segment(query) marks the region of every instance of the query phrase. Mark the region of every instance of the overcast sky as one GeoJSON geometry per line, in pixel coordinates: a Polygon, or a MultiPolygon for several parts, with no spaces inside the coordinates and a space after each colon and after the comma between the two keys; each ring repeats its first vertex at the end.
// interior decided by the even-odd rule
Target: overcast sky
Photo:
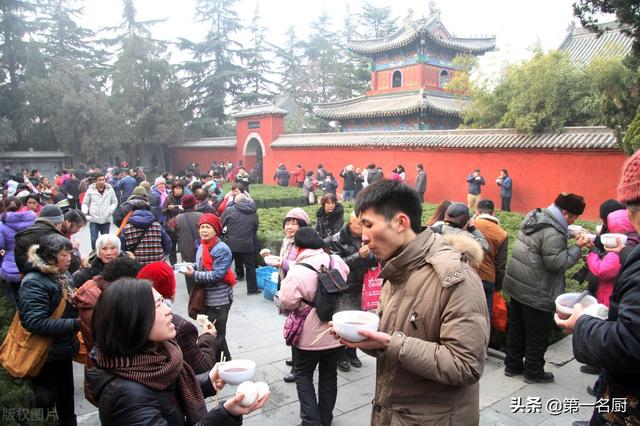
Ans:
{"type": "MultiPolygon", "coordinates": [[[[489,69],[497,69],[505,63],[518,61],[528,56],[531,47],[539,43],[544,50],[557,48],[564,38],[568,26],[573,19],[572,0],[440,0],[435,3],[441,11],[441,18],[448,30],[458,36],[496,35],[498,51],[488,54],[482,61],[483,66],[489,69]]],[[[268,41],[278,44],[284,40],[284,34],[289,26],[294,25],[300,37],[308,35],[309,24],[325,10],[331,17],[335,31],[341,30],[347,3],[353,15],[360,11],[361,0],[258,0],[263,24],[269,29],[268,41]]],[[[205,33],[205,29],[194,23],[195,0],[135,0],[139,20],[154,19],[166,19],[166,21],[155,26],[153,32],[155,37],[171,41],[181,37],[199,41],[205,33]]],[[[121,0],[87,0],[82,24],[94,30],[101,27],[115,26],[121,21],[122,5],[121,0]]],[[[400,17],[399,23],[411,7],[415,17],[428,16],[429,4],[428,0],[369,0],[376,6],[390,5],[395,16],[400,17]]],[[[256,0],[238,0],[236,9],[244,25],[248,25],[256,8],[256,0]]],[[[609,21],[613,18],[606,18],[602,21],[609,21]]]]}

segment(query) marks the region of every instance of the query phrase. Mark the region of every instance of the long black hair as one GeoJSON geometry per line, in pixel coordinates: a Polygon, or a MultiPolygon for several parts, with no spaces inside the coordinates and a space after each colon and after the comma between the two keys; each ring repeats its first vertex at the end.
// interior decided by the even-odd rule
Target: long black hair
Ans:
{"type": "Polygon", "coordinates": [[[138,280],[130,278],[122,278],[112,283],[99,297],[95,307],[92,319],[92,334],[96,346],[103,355],[109,357],[129,356],[142,353],[149,347],[148,337],[155,321],[155,305],[151,282],[144,280],[138,280]]]}

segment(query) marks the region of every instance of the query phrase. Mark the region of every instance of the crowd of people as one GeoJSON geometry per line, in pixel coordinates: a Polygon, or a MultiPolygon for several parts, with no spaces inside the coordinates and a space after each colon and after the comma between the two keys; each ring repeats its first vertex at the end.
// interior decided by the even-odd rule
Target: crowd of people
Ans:
{"type": "MultiPolygon", "coordinates": [[[[405,168],[397,166],[388,179],[374,163],[362,170],[349,165],[340,172],[342,193],[334,175],[319,164],[317,171],[305,171],[299,164],[292,173],[281,163],[273,178],[279,185],[288,186],[291,178],[310,198],[318,186],[324,190],[314,221],[303,208],[292,208],[282,219],[283,239],[278,258],[278,310],[287,317],[284,334],[291,351],[285,382],[296,384],[302,425],[331,425],[338,392],[337,372],[363,367],[357,349],[377,359],[376,385],[371,424],[477,424],[479,420],[479,385],[488,349],[494,292],[503,291],[510,299],[504,375],[521,376],[528,383],[554,382],[553,373],[544,370],[544,358],[553,322],[574,333],[574,350],[584,372],[600,375],[589,391],[598,398],[639,400],[637,367],[640,351],[638,288],[635,282],[640,223],[640,153],[625,165],[618,200],[606,200],[601,205],[602,233],[613,232],[627,236],[612,248],[569,228],[585,210],[585,200],[577,194],[561,193],[547,206],[527,213],[508,258],[508,233],[501,227],[494,202],[480,195],[485,181],[478,168],[469,175],[467,202],[442,201],[427,223],[422,222],[423,201],[427,186],[426,170],[418,163],[416,183],[407,185],[405,168]],[[338,336],[318,298],[323,293],[320,276],[327,275],[339,289],[339,309],[361,310],[364,284],[374,271],[384,283],[377,310],[380,321],[378,331],[360,331],[365,340],[353,343],[338,336]],[[587,263],[578,280],[588,282],[591,293],[610,310],[607,321],[586,315],[577,304],[568,320],[555,316],[555,298],[565,291],[565,273],[584,256],[587,263]],[[344,201],[354,201],[354,211],[345,218],[344,201]],[[316,368],[319,372],[317,393],[313,381],[316,368]]],[[[60,424],[76,424],[72,360],[85,363],[84,388],[86,399],[98,407],[101,423],[241,424],[241,416],[264,407],[269,395],[245,407],[239,394],[208,411],[203,400],[223,389],[218,362],[232,359],[227,330],[237,280],[245,280],[247,295],[260,294],[256,280],[259,253],[257,208],[248,188],[255,179],[243,168],[223,163],[200,175],[188,169],[178,177],[165,173],[148,182],[142,169],[115,168],[62,171],[52,181],[38,172],[24,170],[16,177],[5,167],[0,223],[1,274],[5,293],[16,307],[21,326],[32,334],[51,338],[44,364],[31,378],[37,407],[56,411],[60,424]],[[204,314],[210,322],[199,327],[172,311],[176,290],[174,267],[184,275],[189,296],[189,315],[204,314]],[[81,253],[73,236],[89,223],[91,253],[81,253]],[[225,194],[221,184],[231,181],[231,190],[225,194]]],[[[512,181],[505,169],[496,180],[501,189],[501,210],[510,210],[512,181]]],[[[624,413],[616,413],[616,423],[637,416],[637,407],[630,403],[624,413]]],[[[606,424],[613,420],[594,411],[592,424],[606,424]]]]}

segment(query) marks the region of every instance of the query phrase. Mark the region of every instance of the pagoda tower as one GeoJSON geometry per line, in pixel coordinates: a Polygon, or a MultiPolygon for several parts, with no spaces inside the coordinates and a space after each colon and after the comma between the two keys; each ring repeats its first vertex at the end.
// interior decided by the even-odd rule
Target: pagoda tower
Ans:
{"type": "Polygon", "coordinates": [[[453,64],[454,58],[461,55],[471,55],[478,56],[495,49],[495,38],[460,38],[452,36],[442,24],[439,11],[432,6],[429,18],[414,20],[410,11],[401,28],[394,33],[382,38],[352,41],[347,45],[353,52],[367,56],[371,65],[371,90],[364,95],[352,99],[315,105],[314,114],[322,119],[339,122],[341,132],[359,131],[412,130],[425,129],[453,129],[458,127],[461,121],[461,111],[471,101],[463,94],[449,92],[445,86],[461,69],[453,64]]]}

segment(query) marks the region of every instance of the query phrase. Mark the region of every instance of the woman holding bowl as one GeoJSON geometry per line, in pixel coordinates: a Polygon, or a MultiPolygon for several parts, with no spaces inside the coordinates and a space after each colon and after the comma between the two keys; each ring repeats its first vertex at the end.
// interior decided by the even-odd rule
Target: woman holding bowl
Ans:
{"type": "MultiPolygon", "coordinates": [[[[278,289],[280,289],[280,284],[287,274],[290,268],[295,264],[295,260],[297,256],[298,250],[294,242],[294,236],[299,228],[309,226],[309,215],[302,209],[297,207],[289,210],[283,221],[284,236],[279,256],[281,260],[279,266],[279,278],[278,289]]],[[[291,366],[291,372],[284,377],[284,381],[288,383],[295,383],[294,366],[294,351],[292,346],[292,357],[286,360],[286,364],[291,366]]]]}
{"type": "Polygon", "coordinates": [[[96,346],[91,356],[96,366],[89,371],[88,378],[92,396],[98,404],[101,424],[106,425],[135,424],[157,424],[180,425],[190,424],[221,425],[241,425],[242,416],[262,407],[268,401],[268,394],[247,408],[239,405],[245,395],[239,394],[207,413],[204,398],[213,395],[225,385],[218,376],[217,365],[210,371],[197,376],[183,359],[182,353],[175,340],[176,331],[172,321],[172,311],[163,298],[146,280],[122,279],[114,283],[102,293],[95,308],[93,318],[93,330],[96,346]]]}
{"type": "Polygon", "coordinates": [[[231,305],[233,301],[233,287],[236,282],[235,276],[230,268],[232,261],[232,253],[229,247],[218,238],[222,229],[221,219],[210,213],[202,215],[199,220],[199,235],[201,240],[196,255],[196,261],[197,271],[188,265],[185,272],[181,272],[186,276],[194,278],[195,285],[203,285],[205,296],[205,308],[204,312],[215,325],[218,333],[217,338],[217,346],[224,354],[226,360],[232,360],[226,339],[226,325],[231,305]]]}

